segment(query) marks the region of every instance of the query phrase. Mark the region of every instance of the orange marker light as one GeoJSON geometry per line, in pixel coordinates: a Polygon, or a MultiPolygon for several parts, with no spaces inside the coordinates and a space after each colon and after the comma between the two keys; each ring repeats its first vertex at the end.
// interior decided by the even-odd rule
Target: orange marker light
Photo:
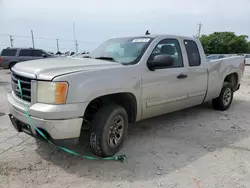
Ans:
{"type": "Polygon", "coordinates": [[[65,82],[58,82],[57,84],[56,82],[55,98],[55,104],[64,104],[66,101],[68,86],[69,85],[65,82]]]}

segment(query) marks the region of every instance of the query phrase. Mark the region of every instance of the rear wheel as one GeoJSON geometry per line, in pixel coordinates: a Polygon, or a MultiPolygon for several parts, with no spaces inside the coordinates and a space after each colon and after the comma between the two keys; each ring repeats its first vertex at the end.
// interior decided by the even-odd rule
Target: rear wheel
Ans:
{"type": "Polygon", "coordinates": [[[213,99],[213,106],[215,109],[223,111],[228,109],[230,106],[232,102],[233,98],[233,87],[231,83],[225,82],[220,93],[219,97],[215,99],[213,99]]]}
{"type": "Polygon", "coordinates": [[[107,106],[103,106],[94,116],[90,133],[90,145],[92,152],[99,156],[106,157],[112,156],[117,153],[120,149],[122,145],[127,133],[128,123],[128,116],[126,110],[122,107],[116,104],[110,104],[107,106]]]}

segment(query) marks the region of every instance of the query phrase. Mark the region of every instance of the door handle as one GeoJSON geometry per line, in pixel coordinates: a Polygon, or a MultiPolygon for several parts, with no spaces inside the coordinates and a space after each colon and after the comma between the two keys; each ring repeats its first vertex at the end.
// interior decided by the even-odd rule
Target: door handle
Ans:
{"type": "Polygon", "coordinates": [[[181,74],[183,73],[180,74],[176,77],[179,79],[183,79],[189,77],[185,74],[181,74]]]}

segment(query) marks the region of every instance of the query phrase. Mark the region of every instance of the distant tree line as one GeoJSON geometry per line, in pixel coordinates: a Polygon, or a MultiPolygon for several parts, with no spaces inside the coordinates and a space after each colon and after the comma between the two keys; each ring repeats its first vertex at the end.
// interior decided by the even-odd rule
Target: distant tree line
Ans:
{"type": "Polygon", "coordinates": [[[202,35],[200,38],[200,40],[204,48],[205,53],[208,54],[231,54],[246,53],[250,53],[250,42],[248,42],[248,36],[246,35],[241,35],[237,36],[234,32],[215,32],[209,35],[202,35]]]}

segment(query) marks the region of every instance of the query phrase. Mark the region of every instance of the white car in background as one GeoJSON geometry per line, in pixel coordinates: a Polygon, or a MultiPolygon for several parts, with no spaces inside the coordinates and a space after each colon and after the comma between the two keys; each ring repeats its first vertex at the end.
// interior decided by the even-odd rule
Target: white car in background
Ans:
{"type": "Polygon", "coordinates": [[[244,55],[245,57],[245,63],[246,65],[250,65],[250,54],[246,54],[244,55]]]}
{"type": "Polygon", "coordinates": [[[228,56],[224,54],[211,54],[207,56],[206,59],[210,61],[220,59],[225,58],[228,56]]]}

